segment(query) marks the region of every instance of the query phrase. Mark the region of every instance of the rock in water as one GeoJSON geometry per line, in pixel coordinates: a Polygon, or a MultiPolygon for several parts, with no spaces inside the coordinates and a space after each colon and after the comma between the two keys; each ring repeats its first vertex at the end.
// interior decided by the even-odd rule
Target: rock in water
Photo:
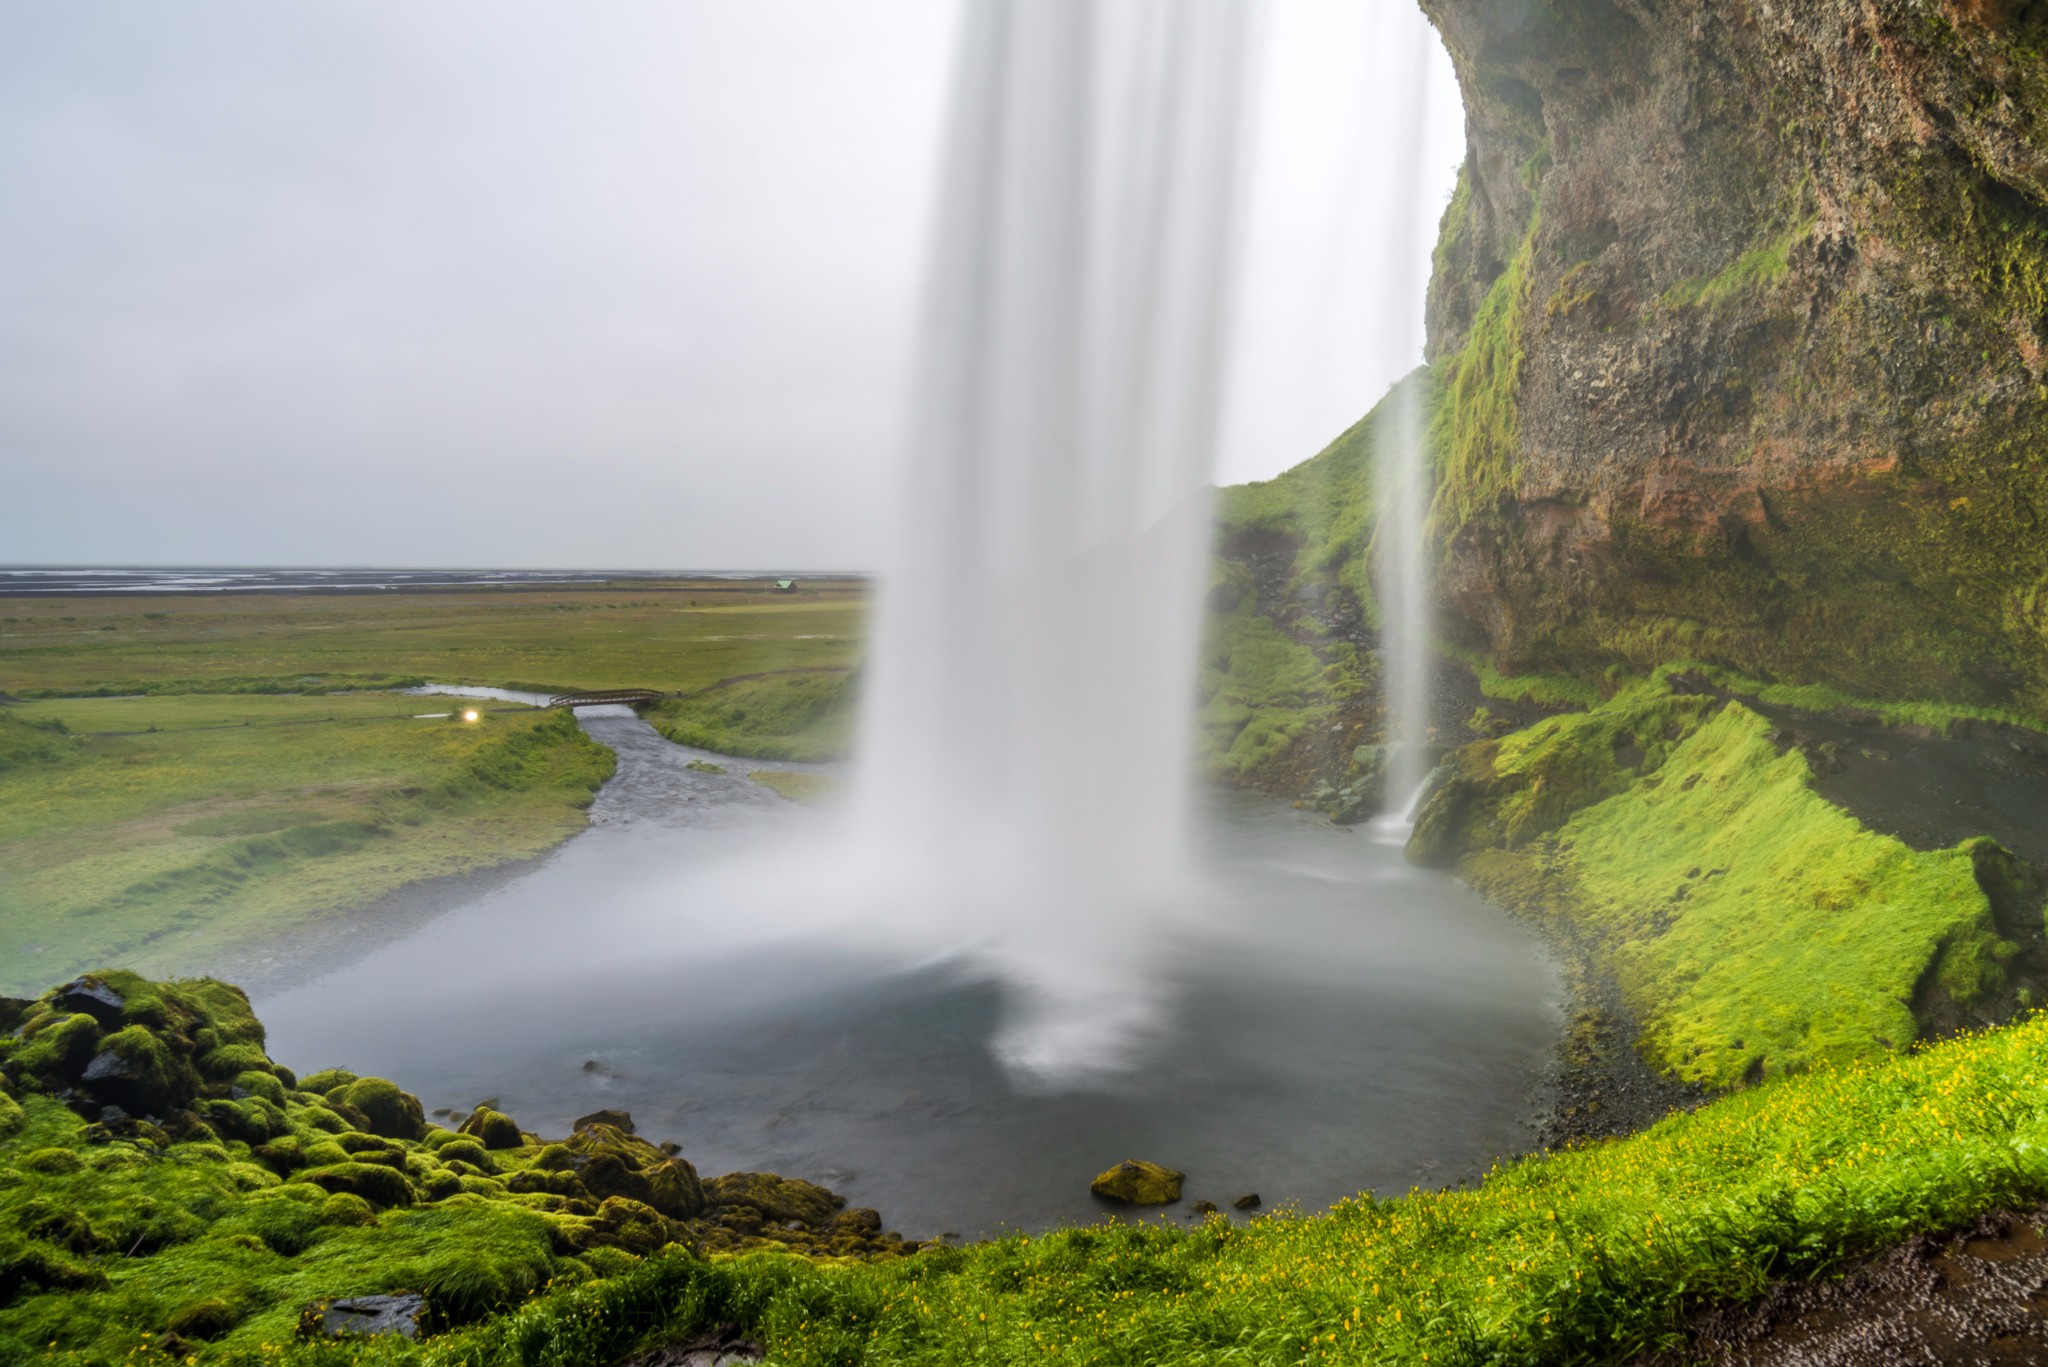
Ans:
{"type": "Polygon", "coordinates": [[[1185,1173],[1142,1160],[1126,1160],[1096,1177],[1091,1184],[1091,1192],[1100,1198],[1138,1206],[1165,1205],[1179,1200],[1185,1173]]]}
{"type": "Polygon", "coordinates": [[[1234,1208],[1243,1211],[1258,1209],[1262,1203],[1260,1196],[1254,1192],[1236,1198],[1233,1203],[1234,1208]]]}
{"type": "Polygon", "coordinates": [[[313,1302],[302,1312],[300,1320],[301,1337],[355,1337],[394,1334],[407,1339],[417,1339],[425,1326],[428,1310],[426,1299],[415,1292],[389,1295],[373,1295],[313,1302]]]}

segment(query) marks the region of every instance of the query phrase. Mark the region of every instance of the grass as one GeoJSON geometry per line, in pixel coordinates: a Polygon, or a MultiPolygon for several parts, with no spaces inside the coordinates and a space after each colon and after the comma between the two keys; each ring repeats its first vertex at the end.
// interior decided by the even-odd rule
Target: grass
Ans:
{"type": "Polygon", "coordinates": [[[1988,1210],[2048,1196],[2048,1022],[2035,1021],[1900,1056],[1819,1071],[1746,1091],[1623,1140],[1496,1166],[1476,1189],[1358,1197],[1317,1216],[1284,1211],[1246,1224],[1123,1224],[1010,1237],[889,1262],[807,1261],[776,1255],[567,1258],[545,1239],[550,1216],[457,1197],[376,1215],[373,1226],[325,1225],[297,1210],[291,1185],[257,1177],[237,1143],[174,1146],[152,1162],[86,1140],[62,1110],[32,1097],[27,1130],[0,1145],[0,1173],[36,1174],[34,1182],[0,1180],[0,1219],[18,1230],[58,1205],[82,1213],[89,1254],[41,1244],[90,1286],[35,1289],[0,1308],[0,1351],[80,1367],[167,1360],[151,1348],[179,1308],[225,1299],[240,1318],[221,1338],[184,1345],[198,1363],[427,1364],[449,1367],[607,1367],[643,1343],[730,1321],[767,1342],[772,1361],[803,1367],[981,1362],[1519,1364],[1614,1361],[1671,1339],[1685,1310],[1705,1298],[1754,1296],[1774,1277],[1815,1276],[1918,1231],[1958,1227],[1988,1210]],[[381,1340],[331,1347],[293,1342],[291,1317],[304,1298],[424,1284],[483,1318],[418,1344],[381,1340]],[[81,1172],[53,1175],[52,1147],[80,1156],[81,1172]]]}
{"type": "Polygon", "coordinates": [[[1200,764],[1210,779],[1247,784],[1290,750],[1299,738],[1329,721],[1341,700],[1366,689],[1371,662],[1343,643],[1324,647],[1322,652],[1292,637],[1259,611],[1247,572],[1224,561],[1217,570],[1223,582],[1237,589],[1234,606],[1227,612],[1211,611],[1203,655],[1197,719],[1200,764]]]}
{"type": "Polygon", "coordinates": [[[1716,1088],[1905,1047],[1922,1034],[1923,995],[1937,986],[1949,1001],[1967,1005],[2005,988],[2003,965],[2018,949],[2000,936],[1977,871],[1982,841],[1926,853],[1869,830],[1812,791],[1806,758],[1769,741],[1772,723],[1740,704],[1673,696],[1660,679],[1635,684],[1589,712],[1548,720],[1502,741],[1470,748],[1460,759],[1472,786],[1460,869],[1482,893],[1553,925],[1613,975],[1643,1030],[1640,1047],[1655,1066],[1716,1088]]]}
{"type": "Polygon", "coordinates": [[[785,596],[756,585],[685,581],[669,586],[639,584],[568,589],[275,596],[244,593],[203,598],[0,598],[0,691],[21,696],[84,693],[310,691],[418,680],[557,690],[638,687],[692,692],[736,675],[779,669],[851,666],[859,652],[866,592],[859,583],[822,581],[785,596]]]}
{"type": "Polygon", "coordinates": [[[778,770],[759,770],[748,773],[747,777],[790,801],[802,803],[822,803],[836,796],[842,790],[842,781],[835,775],[804,771],[778,770]]]}
{"type": "Polygon", "coordinates": [[[1512,495],[1521,460],[1519,396],[1524,354],[1523,322],[1528,309],[1535,249],[1542,214],[1533,210],[1523,238],[1508,266],[1489,288],[1458,351],[1438,362],[1432,381],[1434,411],[1426,433],[1437,482],[1430,515],[1431,535],[1440,547],[1452,546],[1458,531],[1512,495]]]}
{"type": "Polygon", "coordinates": [[[538,854],[585,827],[582,810],[614,762],[566,717],[491,710],[480,727],[413,719],[447,704],[351,690],[426,680],[555,690],[645,686],[719,701],[679,709],[678,720],[707,723],[694,742],[800,759],[830,747],[848,712],[846,674],[860,647],[865,591],[858,583],[811,582],[793,596],[720,580],[668,584],[370,594],[0,599],[0,693],[30,702],[0,706],[0,993],[24,991],[113,957],[157,973],[179,972],[413,882],[538,854]],[[809,686],[839,702],[769,736],[809,686]],[[780,712],[755,700],[773,692],[780,712]]]}
{"type": "Polygon", "coordinates": [[[2043,725],[2040,718],[2016,708],[1960,704],[1930,700],[1885,700],[1862,697],[1826,684],[1788,684],[1754,679],[1734,670],[1713,666],[1686,666],[1732,692],[1769,704],[1790,707],[1818,714],[1866,714],[1876,716],[1888,725],[1945,732],[1952,723],[1964,720],[1985,720],[2038,730],[2043,725]]]}
{"type": "Polygon", "coordinates": [[[856,676],[846,668],[784,670],[723,680],[705,688],[657,705],[644,714],[660,733],[677,743],[740,757],[811,762],[843,758],[850,748],[855,728],[856,676]]]}
{"type": "Polygon", "coordinates": [[[567,713],[490,711],[479,725],[414,718],[433,703],[386,694],[322,697],[181,695],[32,702],[0,710],[0,753],[18,757],[0,768],[0,992],[27,992],[113,956],[158,973],[177,971],[424,877],[457,873],[541,852],[584,827],[583,808],[615,764],[612,755],[583,736],[567,713]]]}

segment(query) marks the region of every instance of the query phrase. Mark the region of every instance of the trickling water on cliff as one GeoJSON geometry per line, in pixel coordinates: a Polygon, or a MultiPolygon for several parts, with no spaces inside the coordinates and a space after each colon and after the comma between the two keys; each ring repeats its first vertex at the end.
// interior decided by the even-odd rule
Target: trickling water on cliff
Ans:
{"type": "Polygon", "coordinates": [[[1187,901],[1188,752],[1220,381],[1234,267],[1242,117],[1256,55],[1255,0],[973,0],[967,12],[929,285],[926,339],[910,435],[908,510],[878,608],[855,817],[876,886],[891,888],[899,914],[929,917],[969,936],[1010,989],[997,1052],[1020,1074],[1064,1078],[1114,1064],[1151,1021],[1146,962],[1162,919],[1187,901]]]}

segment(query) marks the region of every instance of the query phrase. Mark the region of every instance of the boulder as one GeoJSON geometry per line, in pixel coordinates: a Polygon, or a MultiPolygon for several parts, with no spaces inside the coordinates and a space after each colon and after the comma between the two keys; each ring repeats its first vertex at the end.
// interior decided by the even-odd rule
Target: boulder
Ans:
{"type": "Polygon", "coordinates": [[[458,1133],[475,1138],[488,1150],[505,1150],[519,1147],[524,1141],[517,1124],[508,1116],[486,1106],[478,1106],[458,1129],[458,1133]]]}
{"type": "Polygon", "coordinates": [[[715,1210],[733,1210],[744,1206],[759,1212],[764,1221],[777,1225],[794,1221],[807,1228],[820,1229],[830,1225],[845,1205],[844,1198],[817,1184],[767,1173],[741,1172],[713,1178],[703,1184],[705,1201],[715,1210]]]}
{"type": "Polygon", "coordinates": [[[386,1079],[366,1077],[349,1084],[339,1100],[360,1112],[367,1121],[369,1132],[386,1138],[416,1141],[425,1138],[426,1128],[424,1110],[418,1098],[403,1091],[386,1079]]]}
{"type": "Polygon", "coordinates": [[[1259,1208],[1262,1203],[1260,1196],[1254,1192],[1237,1197],[1233,1202],[1233,1207],[1241,1211],[1247,1211],[1259,1208]]]}
{"type": "Polygon", "coordinates": [[[607,1125],[629,1135],[636,1134],[635,1126],[629,1112],[624,1110],[607,1108],[580,1117],[573,1122],[572,1130],[579,1131],[594,1125],[607,1125]]]}
{"type": "Polygon", "coordinates": [[[703,1212],[707,1197],[695,1168],[685,1160],[665,1154],[655,1146],[609,1124],[594,1124],[581,1128],[558,1148],[566,1152],[567,1160],[587,1191],[600,1201],[608,1197],[620,1197],[643,1203],[672,1218],[689,1219],[703,1212]]]}
{"type": "Polygon", "coordinates": [[[417,1194],[404,1173],[393,1168],[372,1163],[344,1162],[310,1170],[297,1174],[295,1180],[314,1184],[331,1193],[347,1193],[359,1196],[375,1205],[386,1207],[412,1205],[417,1194]]]}
{"type": "Polygon", "coordinates": [[[1180,1199],[1184,1173],[1147,1161],[1127,1160],[1097,1176],[1091,1184],[1091,1192],[1100,1198],[1129,1205],[1148,1206],[1169,1204],[1180,1199]]]}
{"type": "Polygon", "coordinates": [[[91,1015],[103,1028],[115,1025],[120,1021],[126,1002],[126,996],[97,976],[87,975],[57,988],[53,995],[55,1005],[64,1012],[91,1015]]]}

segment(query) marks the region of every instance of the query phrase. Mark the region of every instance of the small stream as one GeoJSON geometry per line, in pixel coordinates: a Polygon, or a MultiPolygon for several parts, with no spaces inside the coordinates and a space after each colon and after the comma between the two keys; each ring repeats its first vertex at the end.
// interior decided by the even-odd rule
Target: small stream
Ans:
{"type": "Polygon", "coordinates": [[[1535,936],[1446,877],[1407,867],[1398,850],[1261,797],[1219,794],[1204,820],[1210,905],[1154,950],[1168,985],[1168,1015],[1131,1072],[1098,1089],[1047,1093],[1019,1086],[990,1054],[1003,992],[961,956],[916,954],[845,914],[828,869],[808,867],[836,830],[833,814],[791,805],[743,776],[751,770],[808,767],[729,759],[673,745],[625,709],[583,709],[584,729],[620,754],[619,772],[593,803],[591,829],[518,878],[319,979],[257,1001],[274,1055],[307,1069],[335,1065],[393,1078],[438,1111],[493,1098],[530,1130],[558,1135],[587,1110],[622,1105],[651,1139],[676,1141],[705,1173],[764,1169],[828,1184],[914,1238],[1099,1220],[1089,1178],[1125,1157],[1149,1158],[1187,1171],[1186,1201],[1229,1202],[1246,1193],[1316,1209],[1366,1188],[1385,1193],[1477,1175],[1492,1157],[1527,1147],[1541,1079],[1562,1024],[1560,978],[1535,936]],[[725,765],[723,775],[688,768],[692,759],[725,765]]]}

